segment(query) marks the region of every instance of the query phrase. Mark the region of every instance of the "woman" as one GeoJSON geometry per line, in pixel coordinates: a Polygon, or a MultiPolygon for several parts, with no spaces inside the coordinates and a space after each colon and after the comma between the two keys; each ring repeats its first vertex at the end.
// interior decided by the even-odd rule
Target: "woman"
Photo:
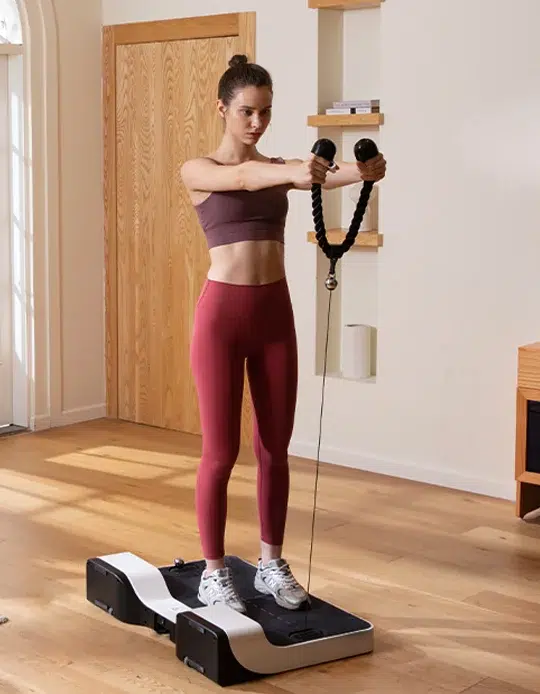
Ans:
{"type": "Polygon", "coordinates": [[[310,190],[313,182],[331,188],[368,180],[377,181],[385,176],[385,161],[381,154],[366,163],[340,163],[330,171],[328,162],[314,156],[306,161],[265,157],[256,146],[270,123],[273,92],[272,78],[264,68],[248,62],[246,56],[233,56],[218,86],[218,111],[226,128],[219,147],[212,154],[185,162],[181,174],[208,241],[211,266],[197,304],[191,347],[191,362],[199,400],[203,446],[196,487],[197,518],[206,568],[201,577],[199,599],[204,605],[222,603],[244,613],[245,606],[234,585],[230,570],[224,564],[224,546],[228,482],[239,451],[244,369],[246,363],[254,411],[254,448],[258,462],[257,488],[261,545],[261,554],[254,583],[257,590],[270,595],[285,609],[298,609],[308,596],[297,582],[282,555],[289,491],[288,449],[295,415],[297,378],[297,350],[294,320],[284,267],[284,229],[288,208],[288,190],[310,190]]]}

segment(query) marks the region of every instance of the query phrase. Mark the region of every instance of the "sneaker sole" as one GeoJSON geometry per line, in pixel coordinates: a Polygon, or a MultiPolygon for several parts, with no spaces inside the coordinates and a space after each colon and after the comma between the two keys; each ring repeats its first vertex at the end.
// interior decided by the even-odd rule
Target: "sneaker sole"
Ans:
{"type": "Polygon", "coordinates": [[[257,573],[255,580],[254,585],[256,590],[262,594],[268,595],[272,596],[278,605],[283,608],[293,611],[298,610],[306,602],[307,598],[303,600],[296,604],[291,604],[290,602],[286,601],[280,596],[273,593],[264,583],[257,573]]]}

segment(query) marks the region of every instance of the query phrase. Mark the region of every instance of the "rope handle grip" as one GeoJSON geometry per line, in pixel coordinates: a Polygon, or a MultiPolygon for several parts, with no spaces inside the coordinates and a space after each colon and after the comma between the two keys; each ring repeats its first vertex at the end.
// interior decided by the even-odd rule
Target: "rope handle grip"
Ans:
{"type": "MultiPolygon", "coordinates": [[[[330,270],[324,285],[331,291],[337,287],[337,280],[335,274],[336,263],[353,245],[361,225],[373,186],[373,181],[364,181],[357,205],[348,231],[343,241],[339,244],[330,244],[327,237],[323,213],[321,184],[313,184],[311,189],[312,197],[312,211],[315,227],[316,238],[319,246],[330,261],[330,270]]],[[[315,142],[311,151],[314,155],[326,160],[332,167],[337,150],[336,146],[332,140],[325,138],[321,138],[315,142]]],[[[365,162],[378,154],[378,148],[374,141],[368,138],[362,138],[354,145],[354,154],[357,161],[365,162]]]]}

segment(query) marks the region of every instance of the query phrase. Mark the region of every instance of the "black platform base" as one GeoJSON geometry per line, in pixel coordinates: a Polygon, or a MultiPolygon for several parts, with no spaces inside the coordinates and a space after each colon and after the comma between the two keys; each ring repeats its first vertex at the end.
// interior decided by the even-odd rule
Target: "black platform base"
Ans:
{"type": "Polygon", "coordinates": [[[196,597],[204,562],[178,562],[174,565],[157,568],[133,554],[127,552],[87,560],[87,599],[120,621],[150,628],[161,634],[166,634],[175,645],[177,657],[186,664],[222,686],[234,685],[276,673],[372,652],[373,646],[373,626],[368,622],[314,597],[302,610],[292,611],[279,607],[271,597],[259,593],[254,589],[255,566],[236,557],[227,557],[227,563],[232,569],[238,589],[247,606],[247,616],[222,606],[205,607],[196,597]]]}

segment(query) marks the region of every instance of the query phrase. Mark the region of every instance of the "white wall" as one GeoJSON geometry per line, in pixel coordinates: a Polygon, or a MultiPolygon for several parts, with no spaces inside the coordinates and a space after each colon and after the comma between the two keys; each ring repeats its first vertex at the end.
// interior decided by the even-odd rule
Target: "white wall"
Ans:
{"type": "MultiPolygon", "coordinates": [[[[380,96],[386,121],[379,134],[367,133],[377,139],[389,162],[388,176],[380,188],[380,230],[385,236],[385,246],[377,255],[351,254],[342,262],[342,319],[357,319],[367,310],[380,329],[377,383],[359,383],[333,378],[328,379],[322,458],[331,461],[496,495],[513,496],[516,351],[520,344],[539,339],[540,272],[540,209],[538,205],[540,94],[540,48],[533,29],[540,21],[538,0],[523,0],[519,3],[494,3],[490,0],[410,0],[406,3],[386,0],[381,10],[359,11],[346,16],[343,34],[345,46],[343,97],[380,96]]],[[[323,57],[326,43],[319,45],[317,12],[307,9],[307,0],[239,1],[200,0],[195,8],[185,0],[103,0],[103,19],[105,24],[244,10],[257,10],[257,59],[272,71],[276,85],[275,115],[265,151],[285,156],[306,155],[319,133],[306,126],[306,116],[318,109],[318,50],[323,57]]],[[[304,239],[311,226],[310,194],[293,193],[288,233],[288,267],[298,326],[301,366],[299,397],[293,451],[311,456],[315,454],[321,381],[315,374],[317,250],[304,239]]],[[[355,132],[345,137],[346,150],[364,132],[355,132]]],[[[323,281],[327,265],[322,262],[319,279],[323,281]]],[[[94,341],[91,353],[97,359],[99,351],[94,341]]],[[[75,323],[65,333],[73,336],[75,323]]]]}
{"type": "MultiPolygon", "coordinates": [[[[53,0],[58,44],[59,95],[58,100],[59,135],[59,183],[60,321],[50,326],[59,338],[61,357],[60,375],[53,371],[50,388],[45,374],[47,358],[57,356],[48,354],[44,323],[46,281],[40,274],[35,279],[36,303],[36,361],[35,424],[40,428],[103,415],[105,398],[103,281],[104,273],[103,237],[101,77],[101,0],[86,0],[80,3],[69,0],[53,0]],[[56,399],[50,394],[59,389],[60,397],[56,399]]],[[[39,21],[33,2],[29,6],[29,21],[39,21]]],[[[38,150],[42,144],[37,142],[33,145],[38,150]]],[[[36,264],[38,274],[42,265],[36,264]]]]}
{"type": "Polygon", "coordinates": [[[102,167],[101,67],[101,0],[74,2],[70,0],[55,0],[58,21],[60,84],[61,101],[60,122],[61,173],[63,184],[61,199],[62,257],[62,317],[63,388],[62,403],[64,411],[98,407],[105,402],[104,373],[103,282],[104,277],[102,167]]]}

